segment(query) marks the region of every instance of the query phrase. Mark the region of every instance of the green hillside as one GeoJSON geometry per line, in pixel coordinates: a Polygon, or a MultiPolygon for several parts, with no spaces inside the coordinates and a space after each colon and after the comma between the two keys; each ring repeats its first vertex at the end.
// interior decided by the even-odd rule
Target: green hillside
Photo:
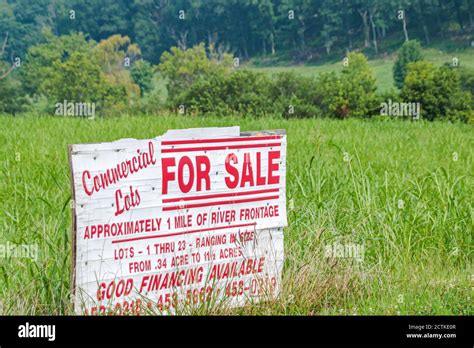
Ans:
{"type": "MultiPolygon", "coordinates": [[[[286,72],[290,71],[307,76],[315,75],[323,72],[338,71],[342,70],[342,60],[335,63],[328,63],[320,65],[302,65],[270,67],[257,67],[251,62],[247,66],[252,69],[272,74],[280,72],[286,72]]],[[[446,63],[451,63],[454,57],[458,58],[460,66],[465,66],[470,68],[474,68],[474,48],[457,51],[449,52],[433,48],[423,50],[424,55],[426,60],[437,65],[442,65],[446,63]]],[[[396,59],[396,54],[392,54],[386,57],[369,60],[369,63],[377,80],[377,85],[380,92],[386,91],[391,88],[395,88],[393,77],[393,66],[396,59]]]]}

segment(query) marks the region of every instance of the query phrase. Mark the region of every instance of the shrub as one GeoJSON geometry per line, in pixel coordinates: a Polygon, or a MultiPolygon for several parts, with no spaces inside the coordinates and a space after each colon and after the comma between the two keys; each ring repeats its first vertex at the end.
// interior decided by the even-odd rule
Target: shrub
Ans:
{"type": "Polygon", "coordinates": [[[377,112],[376,117],[377,119],[386,121],[390,119],[390,117],[387,117],[389,113],[388,105],[394,105],[394,103],[399,103],[403,102],[402,97],[401,99],[400,93],[397,88],[392,88],[381,93],[377,94],[377,112]],[[384,111],[384,113],[381,112],[384,111]]]}
{"type": "Polygon", "coordinates": [[[226,104],[225,97],[225,75],[215,73],[199,79],[184,91],[175,100],[176,105],[185,105],[191,112],[212,113],[223,113],[230,112],[231,108],[226,104]]]}
{"type": "Polygon", "coordinates": [[[236,70],[229,68],[229,64],[207,55],[203,45],[184,51],[177,49],[163,55],[160,70],[168,80],[169,101],[174,109],[184,104],[186,111],[193,113],[198,112],[203,113],[278,114],[287,117],[311,117],[324,115],[341,118],[350,117],[369,117],[378,109],[375,93],[375,81],[365,56],[359,53],[349,53],[349,66],[344,69],[340,76],[334,73],[322,74],[319,78],[305,77],[292,73],[280,73],[270,79],[265,74],[247,70],[236,70]]]}
{"type": "Polygon", "coordinates": [[[377,100],[375,96],[375,81],[365,56],[360,53],[349,53],[348,58],[349,65],[344,68],[340,76],[333,72],[322,74],[316,79],[289,73],[279,74],[274,80],[270,89],[272,97],[278,110],[284,110],[284,115],[288,116],[303,117],[319,116],[323,115],[340,118],[353,117],[370,117],[377,109],[377,100]],[[288,112],[288,105],[293,106],[293,115],[288,112]]]}
{"type": "Polygon", "coordinates": [[[316,80],[310,77],[301,76],[294,73],[284,72],[276,75],[271,82],[269,87],[270,99],[274,101],[273,106],[275,112],[286,117],[312,117],[321,115],[321,110],[319,106],[314,104],[315,94],[317,89],[316,80]]]}
{"type": "Polygon", "coordinates": [[[429,120],[440,119],[459,120],[465,122],[472,120],[472,110],[469,93],[462,90],[459,74],[455,71],[445,66],[438,68],[431,64],[426,62],[421,61],[408,65],[407,73],[401,95],[404,100],[410,102],[419,102],[421,105],[421,116],[429,120]]]}
{"type": "Polygon", "coordinates": [[[321,74],[318,78],[317,83],[317,89],[314,100],[314,103],[321,106],[323,114],[339,118],[344,118],[349,117],[349,112],[348,101],[345,95],[345,92],[342,81],[334,72],[321,74]]]}
{"type": "Polygon", "coordinates": [[[176,102],[185,105],[190,112],[211,113],[218,113],[255,114],[259,115],[270,114],[277,114],[287,117],[312,117],[322,115],[319,106],[313,103],[316,91],[316,81],[311,78],[303,77],[289,73],[277,74],[274,79],[269,79],[265,74],[247,70],[237,70],[228,74],[212,73],[205,77],[203,76],[192,84],[189,88],[180,94],[176,102]]]}
{"type": "Polygon", "coordinates": [[[458,69],[457,68],[460,77],[460,81],[462,89],[465,91],[470,93],[471,99],[471,104],[474,109],[474,70],[462,67],[458,69]]]}
{"type": "Polygon", "coordinates": [[[402,89],[405,78],[408,64],[422,60],[423,58],[421,46],[417,40],[411,40],[404,43],[399,52],[398,57],[394,65],[393,74],[396,86],[400,89],[402,89]]]}
{"type": "Polygon", "coordinates": [[[204,113],[236,113],[245,114],[249,113],[264,114],[272,112],[273,104],[270,100],[268,90],[269,82],[265,75],[247,70],[239,70],[229,74],[210,73],[207,77],[202,77],[196,81],[184,92],[182,92],[176,102],[187,106],[193,112],[198,111],[204,113]]]}
{"type": "Polygon", "coordinates": [[[304,100],[309,100],[311,97],[312,88],[315,86],[315,82],[313,78],[309,77],[302,76],[292,72],[284,72],[276,74],[273,78],[270,87],[270,94],[273,99],[276,99],[280,97],[288,97],[297,96],[304,100]]]}
{"type": "Polygon", "coordinates": [[[377,111],[377,99],[375,95],[376,86],[375,81],[365,56],[360,53],[350,53],[348,56],[348,66],[344,68],[340,76],[337,76],[334,72],[321,74],[317,80],[316,88],[316,92],[313,98],[313,104],[321,106],[323,114],[339,118],[356,117],[369,117],[377,111]]]}
{"type": "Polygon", "coordinates": [[[267,76],[262,73],[253,72],[249,70],[237,70],[225,78],[224,93],[226,104],[233,110],[244,114],[249,113],[264,114],[273,112],[273,104],[270,98],[269,89],[270,82],[267,76]]]}

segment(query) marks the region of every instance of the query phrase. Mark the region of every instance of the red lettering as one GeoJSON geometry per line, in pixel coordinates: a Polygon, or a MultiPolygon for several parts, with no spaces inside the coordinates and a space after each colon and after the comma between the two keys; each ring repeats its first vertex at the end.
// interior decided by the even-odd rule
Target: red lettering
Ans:
{"type": "Polygon", "coordinates": [[[154,157],[154,146],[153,142],[150,141],[149,144],[149,151],[150,159],[149,159],[151,164],[156,164],[156,159],[154,157]]]}
{"type": "Polygon", "coordinates": [[[123,196],[121,189],[117,189],[115,196],[115,203],[116,209],[115,216],[117,216],[121,214],[125,211],[129,210],[133,207],[135,207],[139,205],[141,201],[140,195],[137,189],[133,190],[132,186],[130,186],[130,194],[123,196]],[[123,198],[123,208],[121,208],[121,204],[123,198]]]}
{"type": "Polygon", "coordinates": [[[231,153],[227,155],[225,163],[225,167],[227,172],[234,177],[234,180],[228,177],[225,178],[225,181],[228,188],[233,189],[237,187],[239,178],[239,173],[237,169],[231,165],[231,161],[235,164],[239,163],[238,162],[238,159],[236,155],[232,153],[231,153]]]}
{"type": "Polygon", "coordinates": [[[191,160],[188,156],[184,156],[180,159],[178,167],[178,182],[180,189],[183,193],[186,193],[190,191],[193,185],[194,179],[194,174],[193,165],[191,160]],[[187,166],[188,168],[189,174],[188,181],[186,184],[184,181],[184,167],[187,166]]]}
{"type": "Polygon", "coordinates": [[[168,192],[168,183],[173,180],[175,180],[175,175],[174,173],[169,171],[167,167],[173,167],[176,165],[175,158],[162,158],[162,194],[167,194],[168,192]]]}
{"type": "Polygon", "coordinates": [[[261,153],[259,152],[258,151],[256,155],[257,161],[257,165],[256,182],[257,186],[265,185],[266,183],[266,178],[261,176],[262,169],[261,166],[261,153]]]}
{"type": "Polygon", "coordinates": [[[85,177],[87,176],[89,180],[91,177],[90,171],[86,170],[83,172],[82,178],[83,186],[85,191],[88,196],[91,196],[93,192],[93,191],[88,190],[87,185],[86,187],[86,182],[85,177]]]}
{"type": "Polygon", "coordinates": [[[128,280],[120,279],[117,284],[115,280],[112,280],[108,285],[104,282],[100,283],[97,292],[97,298],[100,302],[105,299],[108,300],[113,298],[117,298],[123,296],[128,296],[131,292],[133,288],[133,279],[126,279],[128,280]]]}
{"type": "Polygon", "coordinates": [[[240,187],[245,187],[245,186],[247,182],[251,185],[249,186],[254,186],[253,170],[250,158],[250,153],[245,153],[244,156],[244,162],[242,172],[242,177],[240,187]]]}
{"type": "Polygon", "coordinates": [[[210,170],[210,162],[208,157],[206,156],[196,156],[197,176],[197,191],[201,191],[202,180],[204,180],[206,186],[205,190],[210,190],[210,178],[209,174],[210,170]],[[204,168],[202,168],[202,165],[204,165],[204,168]]]}
{"type": "Polygon", "coordinates": [[[97,174],[92,178],[89,170],[85,170],[82,175],[82,181],[84,190],[89,197],[95,192],[98,192],[102,189],[104,189],[111,185],[116,183],[132,174],[136,173],[140,170],[146,168],[151,164],[155,164],[156,160],[154,157],[154,147],[153,142],[150,141],[148,145],[148,153],[144,152],[142,154],[138,148],[137,151],[138,154],[130,159],[125,160],[119,163],[114,167],[106,169],[105,172],[97,174]],[[92,179],[92,190],[88,188],[86,179],[90,181],[92,179]]]}
{"type": "Polygon", "coordinates": [[[279,170],[279,164],[277,163],[273,163],[274,158],[275,159],[280,159],[280,151],[270,151],[268,154],[268,184],[278,184],[279,182],[280,177],[278,175],[274,176],[272,172],[277,171],[279,170]]]}

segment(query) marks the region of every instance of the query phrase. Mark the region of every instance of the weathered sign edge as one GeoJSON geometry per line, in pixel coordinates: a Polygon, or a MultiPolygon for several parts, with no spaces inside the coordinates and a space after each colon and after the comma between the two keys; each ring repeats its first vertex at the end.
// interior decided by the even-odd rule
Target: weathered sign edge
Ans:
{"type": "Polygon", "coordinates": [[[71,186],[72,192],[71,196],[72,204],[72,234],[71,261],[72,265],[71,270],[70,287],[71,285],[70,293],[70,297],[71,295],[70,301],[74,308],[76,281],[76,250],[77,246],[76,245],[77,225],[76,221],[75,200],[75,195],[74,174],[72,158],[73,145],[69,144],[68,147],[68,156],[71,178],[70,183],[71,181],[71,186]]]}

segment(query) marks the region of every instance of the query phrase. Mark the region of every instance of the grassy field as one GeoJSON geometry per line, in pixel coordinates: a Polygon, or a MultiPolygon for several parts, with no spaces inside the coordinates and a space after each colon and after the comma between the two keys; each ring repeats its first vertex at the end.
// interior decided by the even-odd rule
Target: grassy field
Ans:
{"type": "MultiPolygon", "coordinates": [[[[396,58],[395,53],[382,58],[369,60],[369,64],[377,81],[378,92],[383,92],[395,87],[393,77],[393,68],[396,58]]],[[[474,68],[474,49],[468,49],[457,52],[448,52],[437,49],[431,48],[429,49],[424,49],[423,53],[426,61],[430,62],[437,65],[442,65],[446,63],[451,63],[453,58],[456,57],[460,65],[470,68],[474,68]]],[[[342,60],[331,64],[315,65],[287,66],[277,67],[270,67],[258,68],[251,65],[249,67],[256,70],[271,74],[279,72],[291,71],[306,76],[314,76],[324,72],[339,71],[343,69],[342,60]]]]}
{"type": "Polygon", "coordinates": [[[71,314],[69,295],[71,239],[70,183],[67,144],[110,141],[122,138],[152,138],[170,129],[195,127],[240,125],[242,130],[286,129],[288,136],[288,165],[287,196],[289,211],[289,225],[285,232],[285,261],[283,293],[278,301],[230,311],[238,314],[473,314],[472,286],[474,167],[474,132],[472,126],[443,123],[312,119],[298,120],[239,118],[157,116],[129,117],[89,120],[54,117],[3,117],[0,132],[0,243],[33,244],[39,247],[38,260],[10,258],[0,260],[0,308],[2,314],[71,314]],[[362,246],[363,258],[327,258],[324,249],[336,243],[362,246]]]}

